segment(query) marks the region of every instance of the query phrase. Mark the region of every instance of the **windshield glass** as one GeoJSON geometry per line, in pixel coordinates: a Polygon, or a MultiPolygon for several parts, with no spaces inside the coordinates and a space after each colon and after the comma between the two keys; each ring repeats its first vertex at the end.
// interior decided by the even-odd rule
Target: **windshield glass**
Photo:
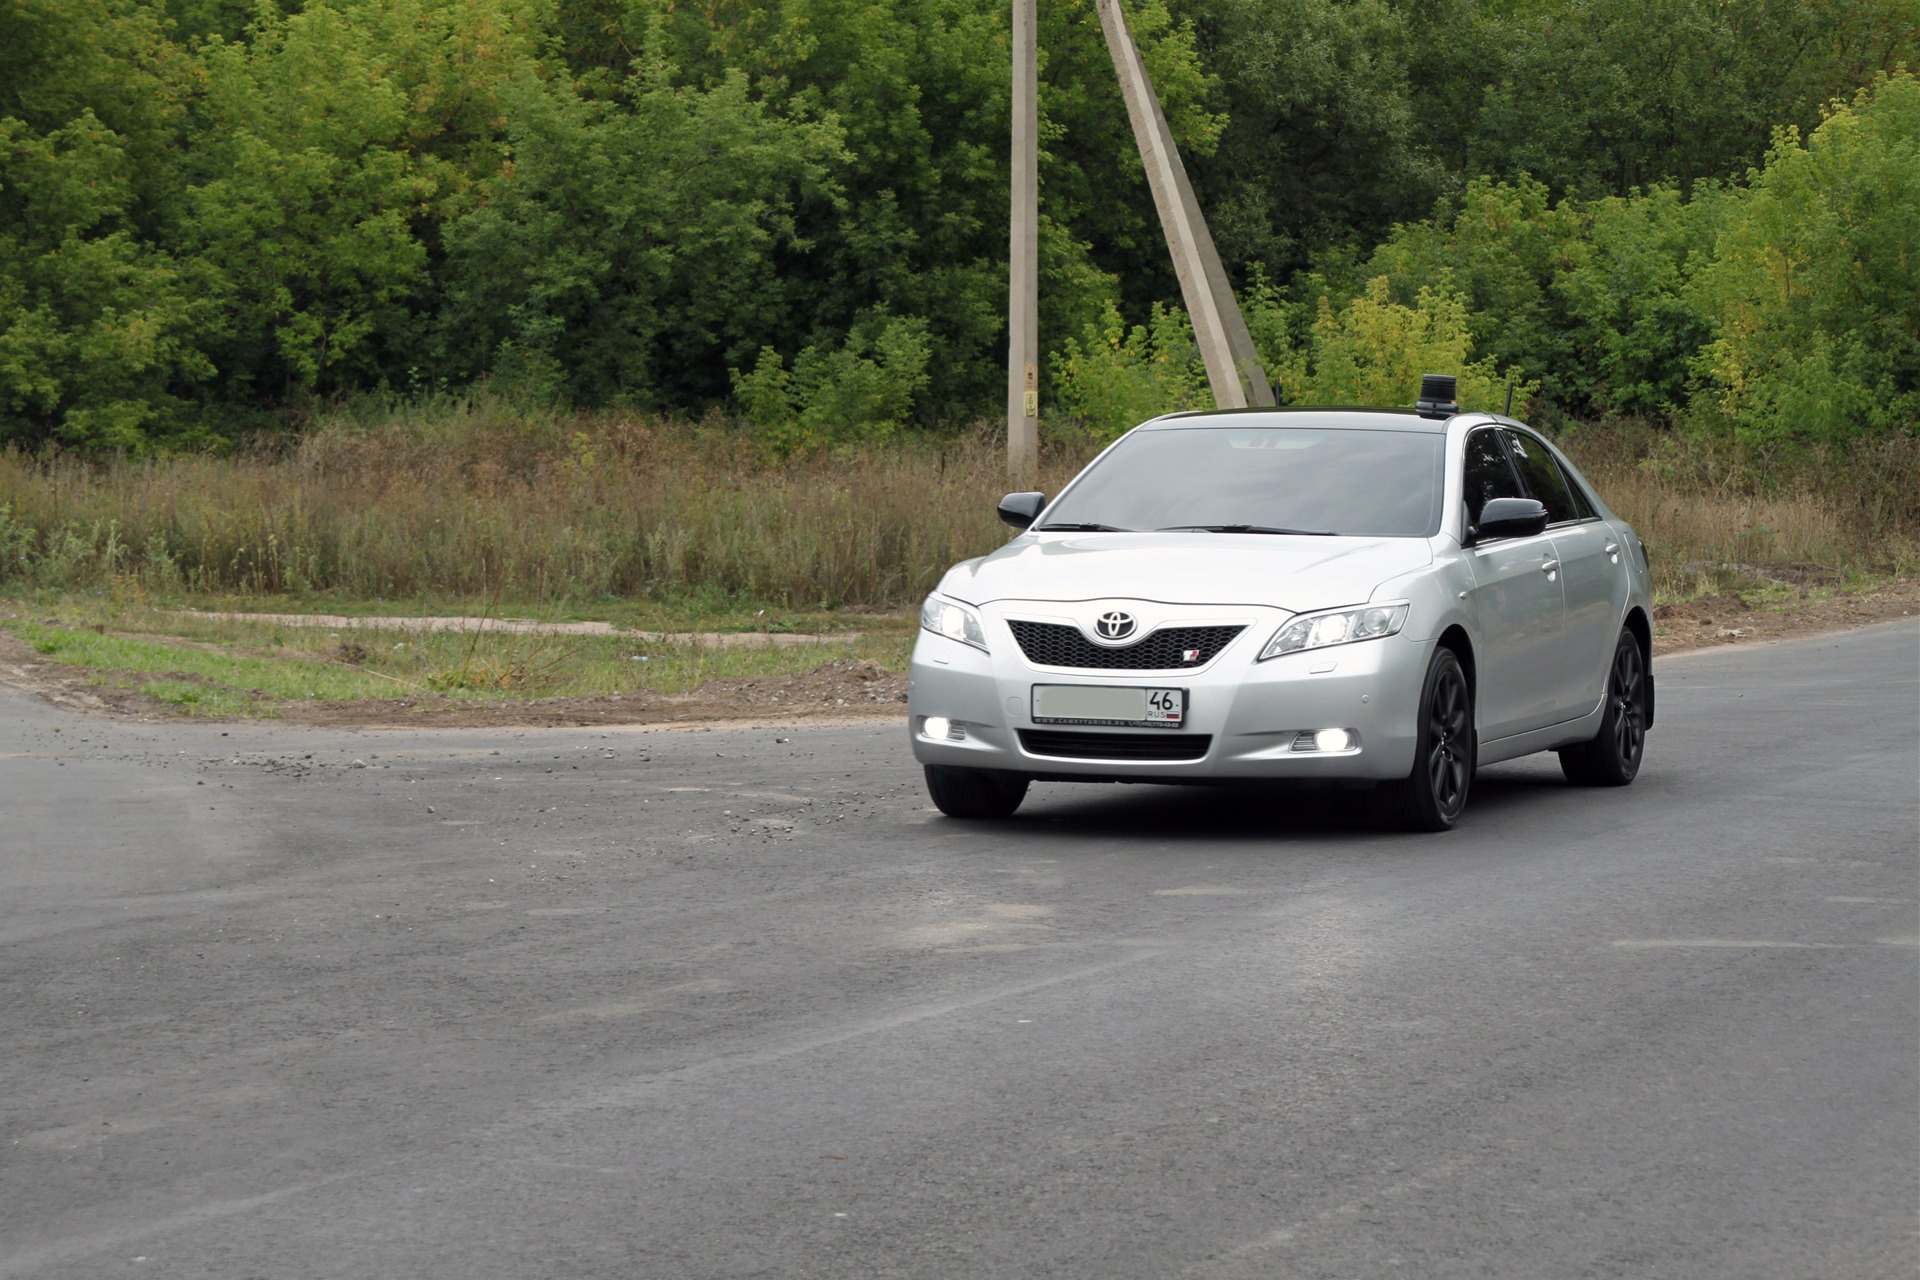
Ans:
{"type": "Polygon", "coordinates": [[[1036,528],[1103,526],[1120,530],[1215,529],[1224,533],[1294,532],[1379,537],[1427,537],[1438,531],[1443,480],[1443,435],[1434,432],[1300,427],[1231,427],[1141,431],[1126,438],[1078,480],[1036,528]]]}

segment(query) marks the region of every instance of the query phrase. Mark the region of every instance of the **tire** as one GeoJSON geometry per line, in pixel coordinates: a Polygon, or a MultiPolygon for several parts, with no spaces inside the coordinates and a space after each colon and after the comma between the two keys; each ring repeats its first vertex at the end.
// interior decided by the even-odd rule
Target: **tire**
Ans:
{"type": "Polygon", "coordinates": [[[959,819],[1004,819],[1013,814],[1021,804],[1028,790],[1029,779],[1016,774],[929,764],[924,767],[928,791],[936,806],[947,816],[959,819]]]}
{"type": "Polygon", "coordinates": [[[1373,817],[1394,831],[1451,831],[1467,805],[1467,793],[1472,790],[1476,742],[1473,730],[1473,690],[1453,649],[1438,649],[1427,666],[1427,679],[1421,682],[1419,720],[1413,748],[1413,769],[1402,778],[1373,788],[1373,817]]]}
{"type": "Polygon", "coordinates": [[[1650,688],[1645,657],[1634,634],[1622,630],[1608,674],[1605,707],[1600,728],[1591,741],[1558,751],[1564,775],[1571,784],[1583,786],[1624,786],[1633,782],[1643,759],[1650,688]]]}
{"type": "Polygon", "coordinates": [[[1477,742],[1473,724],[1472,692],[1458,657],[1446,647],[1436,650],[1424,679],[1419,703],[1414,767],[1406,778],[1379,785],[1374,792],[1374,817],[1390,828],[1426,832],[1451,830],[1464,810],[1474,773],[1477,742]]]}

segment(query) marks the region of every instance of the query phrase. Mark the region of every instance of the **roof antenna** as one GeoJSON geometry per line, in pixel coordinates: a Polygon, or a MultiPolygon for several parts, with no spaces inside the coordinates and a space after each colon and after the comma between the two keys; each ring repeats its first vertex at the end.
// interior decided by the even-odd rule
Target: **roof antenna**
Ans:
{"type": "Polygon", "coordinates": [[[1503,411],[1503,416],[1510,417],[1514,390],[1514,381],[1510,374],[1506,390],[1505,407],[1503,411]]]}

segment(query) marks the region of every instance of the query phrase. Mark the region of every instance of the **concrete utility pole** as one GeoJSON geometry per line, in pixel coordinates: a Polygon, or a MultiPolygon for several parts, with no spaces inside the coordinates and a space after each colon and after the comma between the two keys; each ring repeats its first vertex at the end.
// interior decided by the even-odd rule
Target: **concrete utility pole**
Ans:
{"type": "Polygon", "coordinates": [[[1039,412],[1037,282],[1038,264],[1037,83],[1036,0],[1013,0],[1012,41],[1012,153],[1007,440],[1009,474],[1016,489],[1032,489],[1038,472],[1038,416],[1039,412]]]}
{"type": "Polygon", "coordinates": [[[1168,128],[1165,118],[1117,0],[1097,0],[1097,7],[1136,140],[1217,406],[1227,408],[1275,404],[1274,396],[1168,128]]]}

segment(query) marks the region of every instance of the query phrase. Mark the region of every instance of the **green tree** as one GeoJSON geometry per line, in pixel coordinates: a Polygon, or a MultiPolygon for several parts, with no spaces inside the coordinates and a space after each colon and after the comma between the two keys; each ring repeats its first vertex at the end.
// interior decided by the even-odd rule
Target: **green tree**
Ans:
{"type": "Polygon", "coordinates": [[[179,127],[191,68],[165,40],[159,12],[128,0],[71,5],[9,0],[0,12],[0,226],[0,438],[35,447],[53,441],[89,449],[135,449],[182,428],[180,393],[213,372],[198,344],[208,319],[204,273],[156,248],[147,239],[175,177],[179,127]]]}
{"type": "Polygon", "coordinates": [[[830,205],[837,196],[830,170],[842,156],[839,131],[831,122],[785,117],[752,97],[745,74],[734,73],[709,90],[676,83],[671,65],[658,58],[624,81],[618,99],[588,98],[566,85],[524,85],[512,108],[512,168],[489,199],[448,229],[450,284],[447,342],[472,370],[492,368],[504,357],[517,367],[551,368],[572,397],[588,404],[624,400],[667,407],[714,402],[728,394],[728,367],[738,367],[804,317],[806,298],[779,272],[780,255],[808,248],[794,212],[803,202],[830,205]]]}
{"type": "Polygon", "coordinates": [[[1663,185],[1626,197],[1609,197],[1580,207],[1586,234],[1571,246],[1551,285],[1564,310],[1574,409],[1636,414],[1665,422],[1687,402],[1695,354],[1715,336],[1714,318],[1689,288],[1694,275],[1710,260],[1728,198],[1723,187],[1700,182],[1688,201],[1675,186],[1663,185]]]}
{"type": "Polygon", "coordinates": [[[1473,358],[1539,371],[1542,391],[1557,404],[1583,402],[1590,391],[1564,310],[1552,287],[1556,274],[1575,260],[1584,226],[1576,209],[1565,201],[1554,205],[1544,184],[1524,176],[1512,184],[1485,179],[1471,181],[1457,206],[1444,201],[1429,220],[1400,226],[1368,259],[1362,273],[1368,280],[1385,277],[1398,304],[1413,307],[1421,290],[1460,298],[1466,305],[1473,358]]]}
{"type": "Polygon", "coordinates": [[[1920,9],[1910,0],[1512,0],[1487,7],[1474,46],[1481,101],[1465,131],[1457,161],[1469,173],[1508,177],[1528,172],[1557,192],[1618,195],[1662,181],[1675,181],[1687,190],[1696,179],[1737,177],[1763,151],[1772,128],[1789,122],[1811,127],[1829,97],[1850,92],[1876,73],[1920,56],[1920,9]]]}
{"type": "MultiPolygon", "coordinates": [[[[786,335],[772,335],[773,345],[788,356],[807,346],[832,347],[874,309],[926,318],[934,353],[921,415],[928,419],[997,412],[1003,393],[1008,190],[1009,52],[1006,5],[972,0],[724,0],[696,7],[661,0],[602,0],[570,10],[561,23],[570,58],[591,89],[612,95],[634,59],[658,47],[690,85],[711,89],[744,72],[753,96],[784,115],[834,121],[842,132],[845,153],[832,167],[839,200],[795,205],[808,248],[777,251],[777,272],[804,301],[786,335]]],[[[1116,295],[1141,314],[1172,287],[1170,267],[1140,168],[1091,0],[1041,5],[1042,333],[1077,334],[1116,295]]],[[[1204,104],[1211,84],[1200,68],[1191,29],[1161,0],[1129,5],[1134,30],[1182,146],[1195,156],[1208,151],[1221,122],[1204,104]]]]}
{"type": "Polygon", "coordinates": [[[1804,141],[1796,128],[1782,130],[1743,197],[1729,208],[1713,262],[1700,273],[1693,295],[1702,308],[1719,318],[1720,337],[1702,351],[1698,367],[1711,380],[1701,396],[1707,420],[1750,444],[1779,448],[1879,432],[1920,433],[1920,178],[1920,80],[1905,72],[1879,78],[1849,103],[1838,103],[1804,141]]]}
{"type": "Polygon", "coordinates": [[[264,13],[242,44],[210,39],[204,51],[205,92],[195,110],[191,178],[175,233],[179,247],[217,271],[227,320],[216,349],[231,393],[280,400],[361,388],[426,357],[422,319],[436,287],[430,271],[440,230],[503,165],[506,86],[536,73],[541,6],[512,0],[465,0],[446,6],[419,0],[317,0],[292,17],[264,13]]]}
{"type": "Polygon", "coordinates": [[[126,224],[134,199],[129,174],[132,167],[121,139],[84,109],[73,123],[39,136],[18,119],[0,119],[0,438],[32,446],[54,441],[95,450],[136,451],[180,427],[178,390],[214,372],[196,341],[211,317],[199,272],[140,242],[126,224]]]}
{"type": "Polygon", "coordinates": [[[1191,0],[1203,62],[1217,79],[1211,101],[1227,120],[1217,154],[1195,174],[1216,237],[1229,261],[1259,265],[1270,279],[1285,279],[1319,251],[1344,243],[1378,241],[1396,221],[1417,217],[1458,184],[1441,155],[1457,100],[1471,97],[1460,58],[1434,55],[1436,50],[1458,49],[1470,27],[1467,6],[1447,0],[1417,6],[1389,0],[1191,0]]]}

